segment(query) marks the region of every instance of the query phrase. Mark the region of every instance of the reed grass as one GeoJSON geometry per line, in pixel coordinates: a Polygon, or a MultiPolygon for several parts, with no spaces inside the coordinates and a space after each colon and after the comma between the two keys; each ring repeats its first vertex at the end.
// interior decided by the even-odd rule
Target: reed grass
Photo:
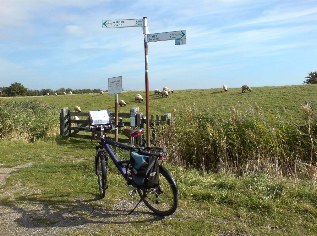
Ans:
{"type": "Polygon", "coordinates": [[[51,105],[41,103],[37,101],[7,100],[0,100],[0,139],[15,140],[23,140],[30,141],[34,142],[35,140],[42,139],[56,135],[59,120],[58,119],[58,111],[51,105]]]}
{"type": "Polygon", "coordinates": [[[169,151],[171,161],[207,172],[233,173],[238,174],[263,172],[275,176],[316,177],[317,145],[317,124],[316,113],[303,111],[301,119],[283,118],[277,114],[273,115],[265,113],[261,108],[257,107],[241,108],[243,107],[233,107],[227,111],[227,115],[222,115],[223,111],[203,112],[189,106],[185,112],[175,113],[171,125],[158,126],[158,143],[165,146],[169,151]]]}

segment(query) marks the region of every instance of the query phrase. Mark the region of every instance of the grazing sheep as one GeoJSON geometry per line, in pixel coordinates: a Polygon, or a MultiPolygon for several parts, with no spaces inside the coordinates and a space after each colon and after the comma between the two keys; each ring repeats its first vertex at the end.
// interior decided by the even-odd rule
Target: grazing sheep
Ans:
{"type": "Polygon", "coordinates": [[[56,93],[53,94],[56,96],[58,96],[58,94],[56,93]]]}
{"type": "Polygon", "coordinates": [[[252,91],[251,87],[248,86],[248,85],[244,85],[240,88],[242,89],[242,93],[246,92],[247,91],[251,92],[252,91]]]}
{"type": "Polygon", "coordinates": [[[169,93],[167,90],[163,90],[161,93],[162,97],[168,97],[169,93]]]}
{"type": "Polygon", "coordinates": [[[173,90],[172,89],[167,87],[163,87],[163,91],[167,91],[169,93],[173,93],[173,90]]]}
{"type": "MultiPolygon", "coordinates": [[[[81,112],[81,108],[79,106],[75,106],[74,109],[75,112],[81,112]]],[[[74,120],[79,120],[79,117],[77,116],[72,116],[71,119],[74,120]]],[[[76,122],[75,124],[72,125],[77,126],[76,122]]]]}
{"type": "Polygon", "coordinates": [[[228,90],[228,88],[226,84],[223,85],[223,89],[226,93],[228,90]]]}
{"type": "Polygon", "coordinates": [[[72,93],[72,91],[69,91],[70,96],[72,93]]]}
{"type": "Polygon", "coordinates": [[[103,96],[104,92],[105,91],[100,91],[100,95],[101,93],[103,96]]]}
{"type": "Polygon", "coordinates": [[[155,89],[154,92],[154,94],[161,94],[161,90],[157,89],[155,89]]]}
{"type": "Polygon", "coordinates": [[[50,96],[50,94],[48,93],[46,93],[46,96],[50,96]]]}
{"type": "Polygon", "coordinates": [[[66,92],[63,92],[64,95],[66,95],[66,92]]]}
{"type": "Polygon", "coordinates": [[[135,99],[136,102],[140,102],[143,101],[143,97],[139,94],[136,94],[135,99]]]}
{"type": "Polygon", "coordinates": [[[79,106],[75,106],[74,109],[75,112],[81,112],[81,108],[79,106]]]}
{"type": "Polygon", "coordinates": [[[126,106],[126,102],[124,100],[120,100],[119,103],[120,107],[125,106],[126,106]]]}

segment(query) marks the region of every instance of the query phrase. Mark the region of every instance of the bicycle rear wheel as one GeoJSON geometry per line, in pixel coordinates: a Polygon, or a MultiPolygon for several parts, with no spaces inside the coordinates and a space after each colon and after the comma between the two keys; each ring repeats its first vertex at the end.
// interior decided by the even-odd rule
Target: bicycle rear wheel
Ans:
{"type": "Polygon", "coordinates": [[[178,203],[178,190],[175,181],[171,175],[167,170],[167,169],[160,165],[159,170],[159,186],[154,187],[149,189],[144,189],[138,188],[137,190],[141,198],[147,207],[151,210],[156,214],[162,216],[167,216],[173,214],[176,210],[178,203]]]}
{"type": "Polygon", "coordinates": [[[108,186],[107,185],[107,167],[108,162],[105,154],[103,151],[98,151],[96,157],[96,161],[95,159],[96,165],[95,164],[96,170],[96,172],[98,179],[99,192],[100,198],[104,198],[105,196],[106,190],[108,186]]]}

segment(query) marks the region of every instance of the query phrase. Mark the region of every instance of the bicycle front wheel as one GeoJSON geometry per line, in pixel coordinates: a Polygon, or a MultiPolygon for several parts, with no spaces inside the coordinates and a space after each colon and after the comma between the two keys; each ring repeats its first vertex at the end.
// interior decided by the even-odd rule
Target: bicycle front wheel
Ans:
{"type": "Polygon", "coordinates": [[[171,175],[167,170],[167,169],[160,165],[159,170],[159,185],[155,187],[148,189],[144,189],[138,188],[138,192],[145,205],[156,214],[162,216],[167,216],[173,214],[176,210],[178,203],[178,190],[175,181],[171,175]]]}
{"type": "Polygon", "coordinates": [[[105,153],[102,151],[98,151],[96,157],[96,172],[98,179],[99,192],[100,198],[104,198],[105,196],[106,190],[108,186],[107,185],[107,159],[105,153]]]}

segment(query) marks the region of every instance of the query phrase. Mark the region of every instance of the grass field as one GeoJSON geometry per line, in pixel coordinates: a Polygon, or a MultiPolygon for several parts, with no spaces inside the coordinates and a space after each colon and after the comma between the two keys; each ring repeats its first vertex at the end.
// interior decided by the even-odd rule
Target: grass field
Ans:
{"type": "MultiPolygon", "coordinates": [[[[185,90],[177,90],[167,98],[163,98],[151,91],[150,96],[150,114],[154,115],[158,114],[162,115],[168,112],[173,112],[175,109],[179,111],[185,110],[189,107],[193,107],[200,111],[220,112],[222,114],[230,114],[232,107],[258,107],[262,109],[267,113],[274,114],[279,114],[283,117],[290,118],[298,118],[301,114],[301,107],[305,101],[310,101],[314,104],[317,104],[317,85],[300,85],[301,86],[265,87],[253,88],[252,93],[241,93],[241,88],[233,88],[226,92],[222,92],[222,89],[207,89],[185,90]]],[[[58,110],[64,107],[72,108],[77,105],[81,107],[83,111],[103,109],[108,109],[114,113],[114,108],[115,96],[107,94],[84,94],[77,95],[32,97],[23,97],[9,98],[15,100],[34,100],[43,102],[46,104],[54,105],[58,110]]],[[[145,99],[145,92],[141,91],[127,91],[120,94],[118,98],[126,101],[127,106],[120,108],[120,112],[129,112],[131,107],[140,107],[140,111],[145,112],[145,102],[137,104],[134,100],[134,95],[140,93],[145,99]]],[[[7,98],[0,98],[0,100],[6,100],[7,98]]]]}
{"type": "MultiPolygon", "coordinates": [[[[18,212],[21,217],[14,221],[23,229],[40,229],[48,233],[53,229],[58,229],[59,235],[120,235],[128,233],[132,235],[317,235],[317,195],[315,179],[302,178],[275,177],[264,172],[252,173],[242,175],[204,172],[178,165],[166,164],[177,181],[180,192],[180,206],[174,215],[163,219],[155,217],[145,208],[141,207],[131,216],[126,215],[132,207],[132,200],[128,195],[129,189],[121,180],[112,165],[110,169],[109,188],[105,200],[97,200],[97,182],[93,170],[94,142],[72,138],[68,139],[61,139],[57,137],[34,142],[0,140],[0,168],[11,167],[26,163],[32,163],[32,166],[12,173],[4,185],[0,187],[0,206],[18,212]],[[69,223],[67,228],[65,222],[69,223]],[[24,221],[25,216],[28,220],[24,221]]],[[[231,89],[226,94],[219,89],[175,91],[169,98],[163,98],[150,94],[151,114],[162,114],[172,111],[172,116],[179,117],[183,110],[186,115],[190,115],[189,110],[195,110],[198,114],[207,112],[228,120],[232,115],[232,107],[239,110],[258,109],[265,116],[279,117],[280,121],[292,121],[299,124],[305,124],[306,120],[302,108],[305,101],[311,101],[315,115],[317,100],[317,86],[308,86],[271,87],[255,88],[251,93],[241,94],[240,89],[231,89]]],[[[66,106],[72,108],[77,104],[85,111],[107,108],[113,111],[114,96],[96,94],[82,95],[0,99],[1,105],[8,101],[35,100],[54,108],[57,115],[60,109],[66,106]]],[[[121,108],[121,112],[128,112],[131,107],[139,106],[141,111],[145,111],[145,105],[135,103],[133,99],[135,92],[124,92],[119,96],[128,103],[127,107],[121,108]]]]}

